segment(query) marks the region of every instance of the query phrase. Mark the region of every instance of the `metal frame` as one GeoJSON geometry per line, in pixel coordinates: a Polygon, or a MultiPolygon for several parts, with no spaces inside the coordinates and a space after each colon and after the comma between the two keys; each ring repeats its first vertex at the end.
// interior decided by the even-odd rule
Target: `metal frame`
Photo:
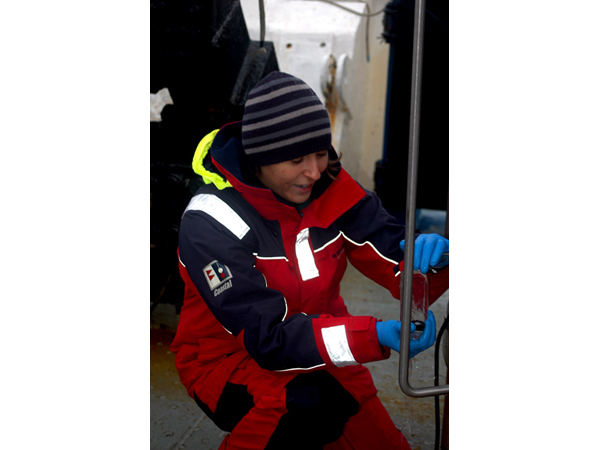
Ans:
{"type": "MultiPolygon", "coordinates": [[[[402,295],[404,299],[412,299],[413,262],[414,258],[414,243],[416,224],[416,203],[420,116],[420,109],[422,74],[422,68],[425,16],[425,0],[415,0],[415,18],[413,52],[410,125],[409,138],[409,157],[408,161],[406,229],[405,241],[404,268],[404,283],[402,295]]],[[[406,395],[413,397],[423,397],[439,395],[445,395],[449,393],[449,385],[414,388],[409,384],[409,361],[410,327],[404,325],[401,329],[401,335],[399,359],[399,386],[406,395]]],[[[401,317],[410,321],[411,315],[411,301],[403,301],[402,306],[401,317]]]]}

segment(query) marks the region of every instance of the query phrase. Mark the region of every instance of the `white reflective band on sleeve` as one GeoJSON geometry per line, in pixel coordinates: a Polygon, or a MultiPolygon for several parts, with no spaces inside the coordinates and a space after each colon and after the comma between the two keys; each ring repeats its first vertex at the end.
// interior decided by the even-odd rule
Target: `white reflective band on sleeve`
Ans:
{"type": "Polygon", "coordinates": [[[306,281],[315,278],[319,276],[319,272],[315,264],[314,258],[309,241],[309,229],[305,228],[298,234],[295,248],[300,272],[303,281],[306,281]]]}
{"type": "Polygon", "coordinates": [[[222,200],[216,196],[211,194],[200,194],[193,197],[183,214],[189,210],[197,210],[202,211],[209,215],[228,229],[241,240],[250,229],[250,228],[233,209],[222,200]]]}
{"type": "Polygon", "coordinates": [[[323,339],[329,356],[332,361],[337,367],[341,367],[349,365],[356,365],[357,363],[352,354],[349,346],[344,325],[334,326],[335,327],[324,328],[321,330],[323,339]]]}

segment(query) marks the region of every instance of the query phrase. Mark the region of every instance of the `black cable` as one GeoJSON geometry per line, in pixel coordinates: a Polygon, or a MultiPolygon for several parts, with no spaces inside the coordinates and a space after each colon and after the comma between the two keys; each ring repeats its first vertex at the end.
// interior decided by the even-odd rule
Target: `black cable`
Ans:
{"type": "MultiPolygon", "coordinates": [[[[440,329],[436,343],[435,347],[434,366],[434,385],[439,387],[439,349],[443,335],[448,326],[449,317],[446,317],[444,322],[440,329]]],[[[435,414],[436,424],[435,445],[434,449],[439,450],[440,446],[440,414],[439,395],[435,395],[435,414]]]]}
{"type": "Polygon", "coordinates": [[[449,29],[449,25],[432,13],[428,10],[426,8],[426,13],[427,13],[434,19],[443,25],[447,28],[449,29]]]}
{"type": "Polygon", "coordinates": [[[264,0],[259,0],[260,25],[260,48],[264,47],[265,35],[266,30],[264,29],[266,28],[265,21],[265,15],[264,0]]]}

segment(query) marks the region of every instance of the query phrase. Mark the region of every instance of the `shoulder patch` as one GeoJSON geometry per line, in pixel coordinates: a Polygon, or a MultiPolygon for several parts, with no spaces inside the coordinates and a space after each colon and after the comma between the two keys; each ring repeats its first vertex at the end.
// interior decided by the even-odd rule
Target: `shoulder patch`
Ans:
{"type": "Polygon", "coordinates": [[[204,267],[203,272],[210,288],[213,290],[228,280],[232,278],[231,272],[227,266],[215,260],[204,267]]]}

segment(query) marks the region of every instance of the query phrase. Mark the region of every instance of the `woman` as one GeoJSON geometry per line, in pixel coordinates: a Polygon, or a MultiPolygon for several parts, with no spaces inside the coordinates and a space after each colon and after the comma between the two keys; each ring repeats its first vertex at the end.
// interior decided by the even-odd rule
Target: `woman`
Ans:
{"type": "MultiPolygon", "coordinates": [[[[405,231],[382,207],[378,197],[365,190],[342,169],[332,144],[329,116],[316,94],[302,81],[286,73],[273,72],[250,91],[242,122],[229,124],[203,138],[193,159],[194,170],[203,176],[205,184],[191,200],[181,220],[179,254],[181,275],[185,282],[185,298],[177,333],[171,348],[176,354],[176,365],[185,388],[218,427],[229,432],[220,449],[335,449],[410,448],[402,433],[398,431],[376,395],[376,389],[363,363],[387,359],[392,348],[399,352],[400,322],[350,315],[338,290],[349,259],[360,272],[387,288],[398,299],[403,253],[399,246],[405,231]]],[[[427,244],[416,246],[415,263],[426,270],[447,251],[448,241],[438,235],[428,235],[427,244]]],[[[420,340],[411,340],[411,356],[432,345],[435,337],[435,321],[430,313],[420,340]]],[[[447,289],[447,268],[430,277],[430,296],[433,301],[447,289]]]]}

